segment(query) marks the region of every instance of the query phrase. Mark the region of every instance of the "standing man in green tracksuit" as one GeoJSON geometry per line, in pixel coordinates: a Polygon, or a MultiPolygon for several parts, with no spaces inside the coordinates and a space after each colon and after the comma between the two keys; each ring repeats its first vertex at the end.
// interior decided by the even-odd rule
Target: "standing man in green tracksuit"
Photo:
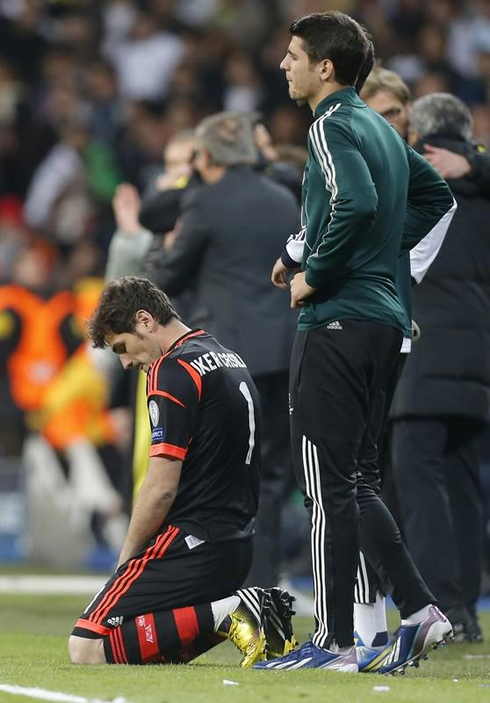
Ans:
{"type": "Polygon", "coordinates": [[[314,13],[291,24],[292,39],[280,67],[285,71],[292,100],[309,104],[315,118],[308,135],[309,159],[304,173],[301,233],[289,241],[271,276],[275,284],[286,288],[288,268],[302,267],[290,282],[291,306],[300,309],[297,334],[291,361],[290,392],[293,455],[296,473],[311,515],[311,541],[315,594],[315,630],[312,640],[282,659],[256,664],[260,668],[317,668],[356,672],[358,668],[353,640],[353,596],[359,549],[359,520],[363,537],[363,552],[380,562],[393,582],[402,583],[406,576],[400,635],[383,671],[387,671],[423,657],[428,648],[452,633],[451,624],[436,607],[432,596],[411,563],[390,513],[362,475],[363,444],[377,395],[396,363],[404,334],[410,336],[410,322],[398,298],[395,282],[399,253],[416,245],[452,207],[453,199],[447,185],[425,160],[412,151],[386,121],[358,98],[354,86],[373,56],[372,45],[364,29],[350,17],[338,12],[314,13]]]}

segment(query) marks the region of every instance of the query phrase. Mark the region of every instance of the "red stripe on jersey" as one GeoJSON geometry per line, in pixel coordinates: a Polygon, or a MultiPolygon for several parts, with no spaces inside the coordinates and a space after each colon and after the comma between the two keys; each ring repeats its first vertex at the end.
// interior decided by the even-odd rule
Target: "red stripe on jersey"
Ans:
{"type": "Polygon", "coordinates": [[[150,457],[161,456],[165,456],[165,455],[182,460],[184,460],[187,454],[188,449],[165,443],[161,443],[150,446],[150,457]]]}
{"type": "Polygon", "coordinates": [[[158,389],[157,388],[158,370],[166,355],[163,355],[152,365],[151,370],[151,374],[149,379],[148,392],[149,396],[153,391],[158,389]]]}
{"type": "Polygon", "coordinates": [[[173,614],[178,634],[183,646],[188,646],[196,639],[200,632],[199,625],[195,609],[194,607],[186,607],[184,608],[174,609],[173,614]]]}
{"type": "Polygon", "coordinates": [[[148,379],[147,390],[150,395],[150,391],[156,389],[157,378],[158,370],[161,364],[166,357],[171,354],[174,349],[179,347],[185,342],[189,339],[193,337],[198,336],[205,334],[204,330],[197,330],[186,335],[174,346],[151,365],[148,372],[148,379]]]}
{"type": "Polygon", "coordinates": [[[159,646],[157,636],[154,617],[152,613],[147,614],[135,617],[135,620],[142,663],[149,663],[155,661],[160,660],[159,646]]]}
{"type": "Polygon", "coordinates": [[[146,390],[148,396],[150,390],[152,386],[152,382],[151,384],[152,379],[154,366],[156,362],[154,362],[149,368],[147,375],[146,390]]]}
{"type": "Polygon", "coordinates": [[[145,551],[142,557],[136,558],[129,560],[125,571],[121,576],[117,578],[94,611],[89,617],[90,621],[99,623],[104,620],[111,609],[117,602],[128,590],[141,574],[148,562],[153,559],[160,558],[175,538],[179,532],[179,528],[169,526],[165,532],[157,537],[154,544],[145,551]]]}
{"type": "Polygon", "coordinates": [[[198,394],[198,399],[201,400],[202,390],[202,382],[201,378],[199,374],[191,365],[181,359],[177,359],[178,363],[188,372],[195,384],[197,388],[198,394]]]}
{"type": "Polygon", "coordinates": [[[152,390],[149,395],[153,396],[154,395],[165,397],[171,400],[180,406],[184,408],[186,407],[185,404],[172,395],[164,391],[158,390],[152,390]]]}
{"type": "Polygon", "coordinates": [[[80,627],[78,628],[86,629],[101,635],[102,636],[106,636],[112,632],[112,628],[111,628],[91,622],[88,620],[81,618],[77,620],[75,627],[80,627]]]}

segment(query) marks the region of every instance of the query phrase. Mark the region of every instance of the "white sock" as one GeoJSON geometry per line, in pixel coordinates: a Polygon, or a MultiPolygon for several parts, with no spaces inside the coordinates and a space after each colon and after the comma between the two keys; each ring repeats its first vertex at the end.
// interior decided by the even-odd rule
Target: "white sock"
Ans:
{"type": "Polygon", "coordinates": [[[429,616],[429,612],[430,604],[412,614],[406,619],[401,621],[401,625],[415,625],[419,624],[425,620],[429,616]]]}
{"type": "Polygon", "coordinates": [[[362,604],[354,603],[354,620],[355,630],[361,638],[365,646],[372,647],[377,646],[381,647],[388,643],[385,598],[383,595],[377,592],[375,604],[362,604]]]}
{"type": "Polygon", "coordinates": [[[225,618],[237,608],[240,603],[240,598],[235,595],[211,603],[211,605],[214,621],[214,630],[218,631],[219,627],[225,618]]]}

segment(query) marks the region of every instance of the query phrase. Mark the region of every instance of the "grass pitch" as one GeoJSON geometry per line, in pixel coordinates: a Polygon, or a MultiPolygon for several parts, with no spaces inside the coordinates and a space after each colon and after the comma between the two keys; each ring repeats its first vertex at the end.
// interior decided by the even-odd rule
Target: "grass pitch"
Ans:
{"type": "MultiPolygon", "coordinates": [[[[239,656],[233,646],[226,642],[187,666],[71,666],[66,655],[66,640],[73,623],[90,599],[84,596],[41,596],[0,594],[0,684],[35,687],[77,696],[108,701],[122,696],[130,703],[231,703],[290,702],[361,703],[373,701],[391,703],[435,703],[439,701],[459,703],[490,703],[490,613],[483,613],[482,620],[487,641],[480,645],[450,645],[430,655],[430,661],[422,663],[419,670],[408,670],[404,677],[384,677],[374,674],[345,675],[312,670],[301,670],[289,672],[267,672],[238,669],[237,664],[239,656]],[[379,686],[390,689],[376,691],[379,686]]],[[[304,641],[313,624],[307,618],[295,618],[295,629],[299,640],[304,641]]],[[[33,699],[0,691],[0,703],[19,703],[33,699]]]]}

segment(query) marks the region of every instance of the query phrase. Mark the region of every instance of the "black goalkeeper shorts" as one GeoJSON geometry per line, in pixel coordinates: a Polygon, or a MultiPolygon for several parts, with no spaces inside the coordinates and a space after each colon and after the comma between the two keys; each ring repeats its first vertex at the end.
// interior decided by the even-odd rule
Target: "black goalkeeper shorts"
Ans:
{"type": "Polygon", "coordinates": [[[112,629],[121,625],[123,621],[148,613],[208,603],[230,596],[242,585],[248,573],[252,559],[252,539],[237,540],[215,543],[203,542],[177,527],[170,526],[152,541],[147,549],[122,564],[97,594],[77,621],[72,633],[77,636],[94,639],[108,635],[112,629]]]}

